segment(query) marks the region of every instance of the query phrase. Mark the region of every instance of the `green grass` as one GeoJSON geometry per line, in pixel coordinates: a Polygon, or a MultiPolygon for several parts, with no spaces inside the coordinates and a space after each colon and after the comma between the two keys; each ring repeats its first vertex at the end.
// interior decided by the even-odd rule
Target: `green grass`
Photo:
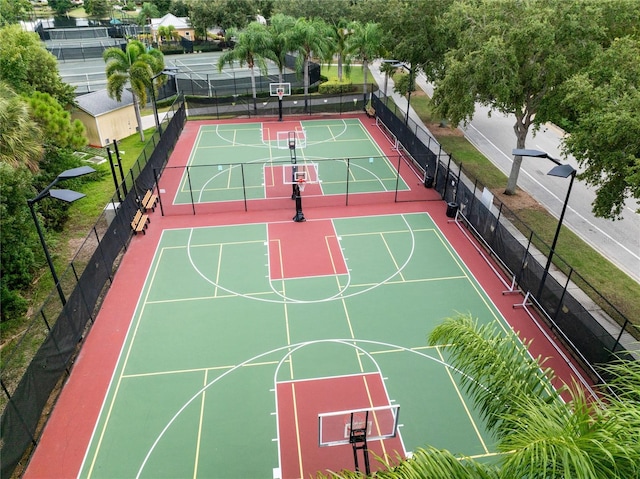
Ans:
{"type": "MultiPolygon", "coordinates": [[[[59,233],[49,233],[47,243],[57,272],[59,277],[68,266],[82,240],[86,237],[90,229],[94,225],[104,209],[115,193],[115,188],[108,161],[100,165],[94,166],[101,180],[86,183],[76,190],[86,194],[84,198],[73,203],[69,210],[69,218],[64,230],[59,233]]],[[[39,308],[54,287],[50,272],[46,264],[36,276],[30,296],[30,302],[33,308],[39,308]]],[[[124,169],[125,176],[143,150],[144,145],[140,140],[139,134],[137,133],[118,142],[124,169]]],[[[11,336],[11,331],[19,331],[22,325],[17,322],[11,322],[15,324],[3,325],[3,335],[11,336]],[[6,332],[5,327],[9,328],[6,332]]],[[[155,129],[145,130],[145,139],[149,141],[155,129]]],[[[106,150],[102,149],[103,154],[106,159],[106,150]]],[[[115,161],[115,155],[112,150],[112,154],[115,161]]]]}
{"type": "MultiPolygon", "coordinates": [[[[62,233],[47,231],[47,246],[51,254],[56,271],[60,279],[64,282],[63,274],[79,248],[85,240],[107,204],[116,192],[108,161],[100,165],[91,165],[97,170],[98,180],[84,183],[75,189],[85,194],[84,198],[73,203],[69,210],[69,218],[62,233]]],[[[28,331],[28,326],[34,312],[44,305],[47,298],[50,294],[56,295],[53,279],[46,262],[35,275],[31,290],[25,293],[30,305],[30,313],[22,318],[0,323],[2,337],[3,353],[11,351],[15,342],[21,340],[21,348],[8,371],[4,372],[8,387],[12,388],[21,377],[36,351],[42,343],[44,328],[33,328],[28,331]]],[[[119,142],[123,169],[126,175],[142,151],[144,146],[137,133],[119,142]]],[[[55,300],[48,307],[47,317],[55,317],[60,304],[55,300]]],[[[98,154],[106,158],[106,150],[91,149],[91,156],[98,154]]],[[[145,130],[146,141],[150,140],[155,128],[145,130]]],[[[4,394],[0,398],[0,411],[4,409],[6,403],[4,394]]]]}
{"type": "MultiPolygon", "coordinates": [[[[595,289],[634,324],[640,327],[640,284],[620,270],[566,227],[562,227],[557,246],[557,254],[566,264],[556,258],[553,263],[568,274],[567,263],[593,288],[595,289]]],[[[431,132],[446,151],[452,154],[458,164],[462,163],[465,172],[490,189],[500,189],[506,186],[507,177],[470,143],[464,137],[439,134],[438,128],[432,128],[431,132]]],[[[557,225],[557,219],[539,207],[518,208],[517,213],[518,217],[549,245],[552,241],[557,225]]],[[[426,95],[416,96],[411,98],[411,104],[425,123],[433,122],[431,102],[426,95]]],[[[598,304],[615,318],[617,314],[612,314],[606,303],[576,276],[572,276],[572,280],[598,304]]],[[[538,249],[547,253],[548,246],[537,244],[538,249]]],[[[633,331],[634,336],[640,339],[640,329],[633,331]]],[[[516,227],[523,229],[523,233],[528,234],[516,221],[516,227]]]]}
{"type": "MultiPolygon", "coordinates": [[[[364,83],[364,74],[361,65],[352,65],[349,77],[347,78],[346,69],[343,65],[343,82],[347,83],[360,84],[364,83]]],[[[338,72],[337,64],[333,63],[329,68],[326,64],[321,65],[321,75],[327,77],[329,81],[333,81],[337,82],[338,72]]],[[[368,82],[370,83],[374,81],[372,75],[368,75],[368,82]]]]}

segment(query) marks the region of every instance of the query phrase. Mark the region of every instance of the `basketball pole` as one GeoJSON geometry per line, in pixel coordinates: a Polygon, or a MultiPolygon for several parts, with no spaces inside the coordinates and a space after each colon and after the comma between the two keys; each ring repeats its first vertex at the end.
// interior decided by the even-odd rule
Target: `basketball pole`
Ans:
{"type": "Polygon", "coordinates": [[[296,213],[292,220],[295,222],[305,222],[306,220],[303,213],[302,208],[302,200],[301,195],[300,188],[297,182],[293,186],[296,205],[296,213]]]}
{"type": "Polygon", "coordinates": [[[290,160],[292,165],[292,175],[291,180],[293,185],[292,190],[292,194],[291,198],[295,200],[296,198],[296,187],[295,189],[297,166],[297,159],[295,147],[295,136],[292,142],[291,136],[291,132],[289,132],[288,139],[288,144],[290,152],[290,160]]]}
{"type": "Polygon", "coordinates": [[[283,107],[282,96],[279,95],[278,97],[279,107],[279,120],[277,121],[282,121],[283,117],[283,107]]]}
{"type": "Polygon", "coordinates": [[[366,411],[365,416],[364,425],[361,427],[354,427],[354,415],[352,412],[351,415],[349,441],[352,445],[355,469],[356,472],[360,471],[358,457],[358,451],[362,449],[365,468],[365,475],[368,476],[371,474],[370,468],[368,447],[367,440],[367,430],[369,411],[366,411]]]}

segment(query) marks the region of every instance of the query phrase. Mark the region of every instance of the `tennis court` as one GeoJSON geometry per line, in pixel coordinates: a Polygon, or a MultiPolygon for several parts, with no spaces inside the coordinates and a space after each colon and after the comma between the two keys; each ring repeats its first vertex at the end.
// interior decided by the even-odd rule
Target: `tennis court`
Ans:
{"type": "Polygon", "coordinates": [[[25,477],[140,478],[210,477],[275,479],[313,477],[319,471],[355,468],[351,438],[354,411],[371,411],[363,423],[371,439],[368,444],[372,470],[379,468],[375,456],[395,460],[426,444],[490,461],[496,452],[480,418],[459,386],[460,379],[438,347],[428,347],[426,337],[444,318],[468,312],[484,323],[496,321],[506,330],[516,325],[529,339],[536,334],[525,311],[513,309],[514,300],[503,295],[503,286],[457,225],[447,218],[435,192],[422,186],[408,167],[402,176],[384,153],[391,149],[357,118],[278,124],[188,122],[158,186],[165,211],[181,199],[185,186],[215,208],[242,200],[232,192],[244,167],[255,163],[255,207],[244,213],[212,209],[205,214],[165,215],[156,209],[146,235],[134,237],[25,477]],[[317,183],[309,184],[302,195],[305,202],[315,197],[305,222],[292,222],[291,185],[273,169],[291,164],[290,148],[277,146],[291,132],[304,131],[305,148],[295,150],[297,165],[316,165],[317,183]],[[332,196],[333,168],[341,169],[338,150],[363,160],[360,177],[349,178],[371,202],[345,207],[321,202],[332,196]],[[387,177],[426,201],[389,202],[387,177]],[[282,192],[282,198],[270,196],[268,178],[279,178],[282,192]],[[218,165],[228,165],[224,180],[217,177],[218,165]],[[388,199],[376,203],[376,194],[388,199]]]}

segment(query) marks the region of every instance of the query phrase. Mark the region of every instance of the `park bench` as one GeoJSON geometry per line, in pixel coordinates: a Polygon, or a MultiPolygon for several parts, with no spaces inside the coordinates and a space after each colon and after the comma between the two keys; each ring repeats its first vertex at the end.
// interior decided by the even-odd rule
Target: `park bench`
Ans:
{"type": "Polygon", "coordinates": [[[146,234],[145,230],[147,226],[150,221],[148,215],[142,213],[142,211],[138,209],[131,223],[131,227],[135,235],[139,232],[146,234]]]}
{"type": "Polygon", "coordinates": [[[141,202],[141,205],[144,210],[147,211],[150,209],[154,212],[156,204],[158,200],[158,199],[157,195],[153,194],[151,190],[147,190],[141,202]]]}

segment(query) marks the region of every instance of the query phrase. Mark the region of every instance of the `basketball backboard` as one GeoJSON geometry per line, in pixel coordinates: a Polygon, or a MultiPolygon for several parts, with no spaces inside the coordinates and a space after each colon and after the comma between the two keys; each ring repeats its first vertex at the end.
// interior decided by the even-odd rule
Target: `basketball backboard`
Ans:
{"type": "Polygon", "coordinates": [[[319,430],[319,447],[350,444],[351,429],[366,429],[366,440],[370,441],[394,438],[397,432],[400,405],[383,406],[318,414],[319,430]]]}
{"type": "Polygon", "coordinates": [[[270,83],[270,96],[274,97],[278,97],[279,93],[283,96],[291,96],[291,83],[270,83]]]}
{"type": "Polygon", "coordinates": [[[318,163],[303,162],[305,163],[288,164],[284,164],[282,169],[283,171],[283,184],[287,184],[290,185],[298,183],[302,179],[305,183],[312,184],[319,183],[320,181],[318,173],[318,163]]]}

